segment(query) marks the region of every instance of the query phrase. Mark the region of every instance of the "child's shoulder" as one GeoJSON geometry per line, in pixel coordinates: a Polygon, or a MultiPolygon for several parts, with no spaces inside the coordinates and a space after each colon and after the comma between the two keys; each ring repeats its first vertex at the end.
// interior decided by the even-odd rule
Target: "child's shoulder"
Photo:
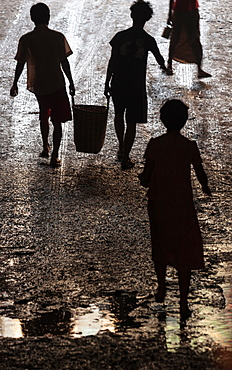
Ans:
{"type": "Polygon", "coordinates": [[[180,144],[192,146],[194,146],[196,145],[196,141],[190,139],[180,134],[178,136],[174,135],[170,135],[170,134],[165,133],[161,135],[160,136],[151,138],[149,142],[150,145],[157,145],[159,144],[166,143],[178,140],[180,144]]]}
{"type": "Polygon", "coordinates": [[[182,135],[180,135],[181,140],[187,144],[185,145],[195,146],[196,145],[196,141],[188,138],[182,135]]]}
{"type": "Polygon", "coordinates": [[[51,29],[47,27],[35,27],[33,30],[28,32],[23,35],[22,35],[20,39],[23,40],[31,39],[41,37],[39,36],[45,35],[49,37],[51,36],[59,38],[57,37],[61,37],[60,38],[64,37],[62,33],[58,31],[51,29]]]}
{"type": "Polygon", "coordinates": [[[152,137],[150,140],[150,142],[155,144],[157,142],[165,140],[165,139],[167,136],[167,134],[163,134],[161,135],[156,137],[152,137]]]}
{"type": "Polygon", "coordinates": [[[133,28],[128,28],[117,32],[113,37],[112,40],[117,39],[118,39],[122,38],[131,33],[131,29],[133,28]]]}
{"type": "Polygon", "coordinates": [[[29,38],[34,34],[34,30],[33,30],[31,31],[30,31],[24,34],[19,38],[22,39],[20,40],[29,38]]]}
{"type": "Polygon", "coordinates": [[[161,135],[157,137],[153,137],[149,140],[148,145],[150,147],[154,147],[158,145],[164,141],[165,139],[165,134],[161,135]]]}

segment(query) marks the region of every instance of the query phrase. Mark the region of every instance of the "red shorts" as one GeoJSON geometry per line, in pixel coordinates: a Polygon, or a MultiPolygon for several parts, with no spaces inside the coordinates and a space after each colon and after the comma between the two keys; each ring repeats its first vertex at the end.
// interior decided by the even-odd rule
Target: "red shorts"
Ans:
{"type": "Polygon", "coordinates": [[[37,100],[39,105],[40,113],[40,121],[44,122],[48,120],[50,116],[53,123],[64,122],[65,122],[72,119],[72,117],[70,105],[69,101],[65,87],[62,88],[50,94],[42,95],[36,95],[37,100]]]}

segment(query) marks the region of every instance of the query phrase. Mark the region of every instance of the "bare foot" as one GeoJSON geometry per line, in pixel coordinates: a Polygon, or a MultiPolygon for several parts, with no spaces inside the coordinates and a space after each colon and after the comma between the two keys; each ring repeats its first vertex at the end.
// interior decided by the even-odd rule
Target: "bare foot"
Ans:
{"type": "Polygon", "coordinates": [[[198,77],[199,79],[204,78],[212,77],[212,75],[200,69],[198,71],[198,77]]]}

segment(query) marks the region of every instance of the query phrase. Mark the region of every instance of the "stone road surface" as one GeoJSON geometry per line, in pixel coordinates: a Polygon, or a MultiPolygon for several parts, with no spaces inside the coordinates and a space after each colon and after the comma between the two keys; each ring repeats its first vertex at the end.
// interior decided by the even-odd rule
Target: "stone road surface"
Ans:
{"type": "MultiPolygon", "coordinates": [[[[203,67],[214,76],[204,81],[198,81],[195,66],[174,63],[174,76],[163,75],[151,55],[148,62],[147,84],[149,105],[148,124],[138,126],[137,138],[131,155],[137,163],[133,170],[123,173],[115,159],[117,144],[113,126],[113,105],[110,106],[105,144],[98,155],[77,153],[73,140],[73,122],[65,123],[60,154],[62,168],[53,170],[46,161],[38,157],[41,147],[37,104],[33,95],[26,90],[26,72],[20,79],[18,96],[14,99],[9,96],[15,65],[14,57],[19,37],[33,28],[29,15],[29,9],[33,2],[24,0],[1,0],[0,15],[0,134],[0,308],[0,369],[211,369],[232,369],[232,303],[231,210],[231,101],[232,5],[230,0],[200,0],[201,36],[204,53],[203,67]],[[184,326],[179,322],[177,277],[174,270],[168,269],[166,305],[156,304],[154,300],[156,281],[150,255],[150,241],[145,192],[139,185],[138,176],[143,166],[143,154],[150,136],[159,136],[163,130],[157,114],[165,98],[181,98],[189,105],[190,117],[184,131],[186,136],[198,142],[214,197],[204,197],[193,173],[194,200],[204,240],[206,269],[193,275],[189,302],[194,313],[184,326]]],[[[103,91],[106,68],[110,53],[109,41],[116,32],[130,26],[131,22],[128,11],[131,1],[95,0],[50,0],[51,16],[50,27],[65,34],[73,50],[70,61],[76,88],[76,102],[87,104],[105,104],[103,91]]],[[[167,59],[168,41],[161,37],[168,11],[168,0],[151,1],[155,14],[145,27],[156,39],[162,54],[167,59]]]]}

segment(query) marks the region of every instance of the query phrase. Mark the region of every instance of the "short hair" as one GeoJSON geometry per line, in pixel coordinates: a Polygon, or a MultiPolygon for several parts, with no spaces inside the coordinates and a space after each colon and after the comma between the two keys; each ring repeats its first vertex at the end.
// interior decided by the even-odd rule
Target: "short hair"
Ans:
{"type": "Polygon", "coordinates": [[[147,21],[151,18],[153,14],[153,10],[151,4],[148,2],[142,0],[138,0],[136,1],[130,6],[131,14],[132,19],[137,19],[145,21],[147,21]]]}
{"type": "Polygon", "coordinates": [[[30,12],[31,20],[37,25],[44,24],[48,24],[49,22],[50,16],[50,12],[49,8],[46,4],[42,3],[37,3],[31,7],[30,12]]]}
{"type": "Polygon", "coordinates": [[[185,104],[180,100],[176,99],[172,99],[165,102],[163,106],[161,107],[160,112],[160,118],[166,128],[170,130],[181,130],[184,126],[188,118],[188,106],[185,104]]]}

